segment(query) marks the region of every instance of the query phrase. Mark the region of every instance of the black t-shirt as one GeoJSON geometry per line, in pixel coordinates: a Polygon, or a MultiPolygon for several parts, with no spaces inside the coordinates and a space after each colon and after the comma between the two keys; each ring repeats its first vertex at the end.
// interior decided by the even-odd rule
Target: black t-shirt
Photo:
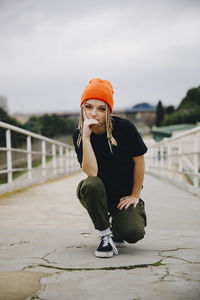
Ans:
{"type": "MultiPolygon", "coordinates": [[[[112,115],[113,123],[113,129],[112,134],[119,146],[112,146],[113,153],[111,153],[108,142],[107,138],[106,133],[100,135],[92,133],[90,138],[93,149],[97,160],[98,168],[98,172],[97,176],[101,178],[104,183],[106,189],[108,200],[108,204],[117,204],[120,198],[124,196],[130,195],[132,190],[133,184],[133,177],[134,163],[132,158],[146,153],[147,148],[142,139],[139,133],[133,123],[126,119],[120,118],[112,115]]],[[[77,140],[79,133],[79,129],[76,129],[73,135],[73,138],[75,149],[79,163],[82,164],[82,141],[79,148],[77,145],[77,140]]]]}

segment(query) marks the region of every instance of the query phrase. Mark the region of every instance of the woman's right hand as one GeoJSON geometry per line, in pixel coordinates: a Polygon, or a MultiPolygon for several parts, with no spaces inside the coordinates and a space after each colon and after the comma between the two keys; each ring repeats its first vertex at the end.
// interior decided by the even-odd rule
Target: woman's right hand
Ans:
{"type": "Polygon", "coordinates": [[[93,126],[95,127],[101,125],[100,122],[95,119],[92,118],[88,119],[84,108],[83,109],[83,115],[84,119],[83,128],[83,136],[86,137],[90,137],[90,136],[92,132],[92,128],[93,126]]]}

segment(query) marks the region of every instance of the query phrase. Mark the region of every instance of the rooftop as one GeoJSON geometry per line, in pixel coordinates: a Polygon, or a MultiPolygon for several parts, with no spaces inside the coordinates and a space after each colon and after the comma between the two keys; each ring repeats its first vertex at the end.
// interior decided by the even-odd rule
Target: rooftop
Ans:
{"type": "Polygon", "coordinates": [[[155,112],[156,110],[156,106],[150,105],[149,103],[145,102],[141,103],[135,105],[130,108],[128,108],[124,111],[129,113],[132,112],[143,112],[148,111],[155,112]]]}
{"type": "Polygon", "coordinates": [[[196,124],[176,124],[174,125],[165,126],[157,127],[153,127],[152,132],[156,133],[157,132],[159,133],[163,133],[170,134],[170,136],[173,132],[178,131],[188,130],[193,128],[196,127],[196,124]]]}

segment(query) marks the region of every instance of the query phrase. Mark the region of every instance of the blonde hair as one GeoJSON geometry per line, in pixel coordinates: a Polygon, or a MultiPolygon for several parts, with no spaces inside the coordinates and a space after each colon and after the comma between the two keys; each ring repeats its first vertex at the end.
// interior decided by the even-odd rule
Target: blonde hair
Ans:
{"type": "MultiPolygon", "coordinates": [[[[107,138],[109,146],[111,153],[113,153],[112,148],[114,146],[118,146],[117,142],[112,135],[113,126],[113,122],[110,109],[106,102],[106,126],[107,138]]],[[[82,106],[81,108],[79,121],[78,130],[79,128],[79,133],[77,141],[77,145],[79,148],[82,140],[83,128],[84,117],[83,116],[83,106],[85,105],[86,101],[85,101],[82,106]]]]}

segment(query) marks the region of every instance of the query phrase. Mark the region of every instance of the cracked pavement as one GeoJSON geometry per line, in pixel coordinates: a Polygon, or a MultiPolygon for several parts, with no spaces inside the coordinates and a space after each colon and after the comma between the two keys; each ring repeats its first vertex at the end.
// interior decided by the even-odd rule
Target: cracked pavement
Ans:
{"type": "Polygon", "coordinates": [[[200,299],[200,220],[199,216],[200,206],[200,199],[195,196],[148,175],[145,176],[144,186],[142,197],[145,202],[148,221],[145,238],[136,244],[128,245],[124,248],[118,248],[120,254],[109,259],[102,259],[94,257],[94,251],[99,242],[98,235],[89,219],[87,213],[76,198],[75,191],[78,182],[86,176],[81,172],[80,173],[14,193],[0,198],[0,300],[7,300],[40,299],[44,300],[93,299],[102,299],[106,300],[115,299],[136,299],[171,299],[200,299]]]}

